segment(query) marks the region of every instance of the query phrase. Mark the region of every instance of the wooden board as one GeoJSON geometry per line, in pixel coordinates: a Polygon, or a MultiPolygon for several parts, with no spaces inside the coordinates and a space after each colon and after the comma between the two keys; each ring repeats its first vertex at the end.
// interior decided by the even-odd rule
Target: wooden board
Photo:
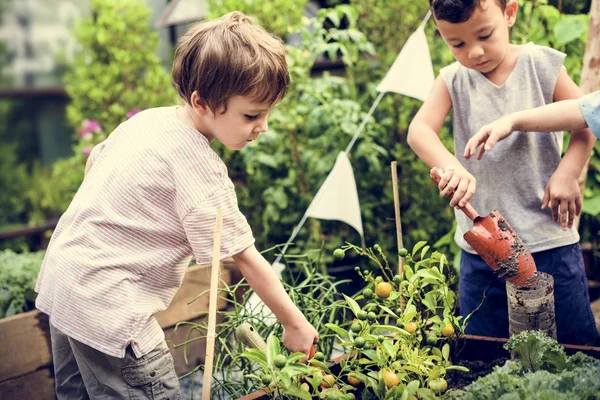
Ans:
{"type": "MultiPolygon", "coordinates": [[[[52,375],[52,362],[48,316],[36,310],[0,320],[0,351],[2,362],[0,362],[0,399],[54,399],[54,383],[52,375]]],[[[202,339],[187,347],[189,365],[184,364],[183,349],[173,349],[173,344],[183,342],[189,329],[182,326],[174,333],[174,327],[178,322],[200,320],[203,311],[208,311],[208,295],[201,297],[190,305],[186,304],[199,294],[208,289],[211,266],[195,266],[188,268],[182,286],[176,294],[168,309],[155,315],[157,320],[165,332],[167,339],[174,339],[169,344],[173,351],[177,372],[184,373],[194,367],[199,359],[203,360],[206,342],[202,339]]],[[[230,283],[232,274],[229,269],[221,268],[221,280],[230,283]]],[[[219,299],[218,308],[222,309],[226,307],[225,299],[219,299]]]]}
{"type": "MultiPolygon", "coordinates": [[[[0,351],[2,362],[0,362],[0,382],[24,375],[50,365],[52,360],[48,320],[47,315],[36,310],[0,320],[0,351]]],[[[1,396],[0,398],[11,398],[1,396]]]]}
{"type": "MultiPolygon", "coordinates": [[[[209,289],[211,266],[200,266],[196,265],[189,268],[184,278],[183,284],[174,297],[170,305],[165,311],[154,314],[157,320],[163,329],[175,326],[177,322],[184,321],[188,321],[202,316],[202,312],[208,312],[209,297],[207,293],[188,305],[188,302],[195,298],[199,294],[209,289]]],[[[223,282],[231,283],[230,272],[222,267],[221,272],[221,289],[223,286],[223,282]]],[[[218,310],[226,307],[226,301],[220,298],[218,304],[218,310]]]]}
{"type": "Polygon", "coordinates": [[[53,372],[51,366],[38,371],[13,379],[0,383],[0,399],[13,400],[27,399],[44,400],[50,400],[55,399],[53,372]]]}
{"type": "MultiPolygon", "coordinates": [[[[201,331],[197,329],[192,329],[193,326],[187,325],[180,325],[175,331],[175,327],[169,328],[165,330],[165,335],[167,343],[173,357],[177,375],[180,376],[194,369],[195,367],[204,363],[207,342],[205,337],[201,338],[202,336],[206,336],[205,330],[201,331]],[[183,343],[191,340],[186,346],[182,346],[183,343]]],[[[198,324],[207,325],[207,317],[188,321],[198,324]]],[[[222,320],[222,316],[217,315],[217,329],[219,324],[222,320]]]]}

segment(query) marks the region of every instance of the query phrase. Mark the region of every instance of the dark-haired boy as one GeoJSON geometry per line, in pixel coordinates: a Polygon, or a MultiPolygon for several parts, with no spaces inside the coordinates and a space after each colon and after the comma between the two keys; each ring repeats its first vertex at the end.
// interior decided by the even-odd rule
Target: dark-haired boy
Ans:
{"type": "MultiPolygon", "coordinates": [[[[496,146],[496,151],[481,161],[456,157],[443,146],[437,135],[449,111],[453,110],[454,149],[456,154],[463,154],[468,140],[482,126],[513,112],[581,96],[581,91],[570,78],[563,66],[564,54],[549,48],[532,44],[514,45],[509,42],[509,30],[515,23],[518,7],[517,0],[429,0],[438,30],[458,62],[442,69],[429,96],[411,123],[408,139],[410,146],[428,166],[441,168],[445,171],[438,187],[445,196],[454,192],[450,206],[464,206],[468,200],[484,216],[496,207],[501,211],[533,254],[538,270],[552,274],[554,281],[558,340],[564,343],[588,344],[597,342],[599,337],[591,310],[578,233],[571,225],[581,203],[577,179],[593,147],[594,138],[588,129],[573,131],[566,155],[561,159],[563,132],[542,135],[514,134],[496,146]]],[[[462,249],[460,268],[460,310],[463,317],[476,309],[485,295],[482,306],[470,319],[466,332],[488,336],[508,337],[508,317],[505,285],[462,238],[472,224],[462,212],[456,210],[457,228],[455,239],[462,249]]]]}

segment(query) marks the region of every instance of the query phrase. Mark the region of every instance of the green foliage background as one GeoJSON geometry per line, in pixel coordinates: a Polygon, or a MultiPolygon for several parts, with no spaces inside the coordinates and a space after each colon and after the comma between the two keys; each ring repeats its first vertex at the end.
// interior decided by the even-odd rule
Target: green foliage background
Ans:
{"type": "MultiPolygon", "coordinates": [[[[288,95],[272,113],[269,131],[256,143],[239,152],[231,152],[217,145],[217,150],[225,159],[237,188],[240,207],[249,220],[260,247],[267,248],[286,241],[334,164],[338,152],[345,149],[378,94],[375,89],[410,35],[419,25],[428,8],[428,1],[394,0],[351,0],[346,4],[320,10],[316,20],[309,20],[302,14],[308,0],[209,0],[211,18],[238,9],[252,16],[268,30],[289,40],[289,63],[292,85],[288,95]],[[323,53],[326,60],[342,60],[345,71],[314,73],[313,64],[323,53]]],[[[81,21],[75,32],[81,50],[65,79],[66,90],[73,100],[68,109],[68,119],[76,130],[85,118],[98,120],[107,134],[124,119],[129,110],[172,104],[176,100],[169,76],[156,55],[157,36],[149,27],[149,10],[142,0],[92,0],[92,17],[81,21]]],[[[430,180],[427,168],[408,147],[406,141],[407,127],[422,102],[389,92],[384,97],[350,154],[357,183],[367,244],[378,243],[388,251],[394,251],[396,244],[390,162],[397,160],[404,241],[408,248],[421,240],[438,241],[437,247],[449,254],[457,250],[452,239],[453,213],[430,180]]],[[[33,223],[57,216],[66,208],[82,180],[85,158],[81,153],[84,143],[75,135],[74,157],[56,162],[51,174],[36,166],[27,179],[18,165],[20,161],[2,157],[3,170],[13,170],[13,174],[5,177],[0,174],[0,182],[10,195],[3,206],[10,210],[2,222],[29,220],[33,223]]],[[[569,54],[564,65],[578,83],[587,34],[588,15],[563,15],[546,0],[520,1],[520,14],[511,36],[515,43],[533,42],[554,47],[569,54]]],[[[309,219],[296,241],[296,248],[320,247],[324,240],[326,251],[338,247],[345,239],[358,244],[358,233],[340,222],[309,219]]],[[[592,159],[582,229],[584,239],[594,238],[599,228],[600,200],[600,151],[592,159]]],[[[437,33],[431,20],[426,27],[435,73],[454,60],[437,33]]],[[[447,147],[452,148],[451,124],[449,118],[439,135],[447,147]]],[[[563,10],[575,12],[586,11],[578,2],[562,1],[563,10]]]]}

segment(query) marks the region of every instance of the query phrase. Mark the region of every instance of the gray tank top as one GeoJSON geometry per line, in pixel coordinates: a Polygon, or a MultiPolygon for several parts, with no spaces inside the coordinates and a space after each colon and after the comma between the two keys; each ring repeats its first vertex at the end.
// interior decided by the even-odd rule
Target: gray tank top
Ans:
{"type": "MultiPolygon", "coordinates": [[[[545,133],[530,133],[516,132],[498,144],[479,161],[474,157],[468,161],[462,156],[468,139],[484,125],[510,113],[552,103],[555,86],[565,58],[565,54],[549,48],[531,44],[523,45],[518,61],[504,85],[497,86],[480,73],[462,66],[457,62],[439,71],[448,88],[452,100],[454,143],[456,157],[477,180],[477,191],[470,203],[483,217],[496,208],[512,226],[531,252],[538,252],[579,242],[579,235],[575,229],[564,231],[552,219],[550,209],[540,210],[546,184],[560,162],[563,139],[563,132],[545,133]]],[[[458,225],[455,240],[462,249],[474,253],[463,237],[464,233],[472,227],[472,223],[460,210],[454,210],[458,225]]]]}

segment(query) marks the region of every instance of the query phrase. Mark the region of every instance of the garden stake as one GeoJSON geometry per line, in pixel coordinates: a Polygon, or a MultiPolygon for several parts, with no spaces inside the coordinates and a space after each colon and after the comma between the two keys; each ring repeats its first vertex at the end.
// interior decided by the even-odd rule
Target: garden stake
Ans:
{"type": "Polygon", "coordinates": [[[220,273],[220,253],[223,215],[223,211],[219,207],[216,214],[216,222],[214,236],[210,289],[209,307],[208,316],[207,342],[205,356],[205,364],[203,382],[202,399],[210,399],[215,344],[217,297],[220,273]]]}
{"type": "MultiPolygon", "coordinates": [[[[477,212],[468,202],[464,207],[459,207],[473,222],[473,228],[464,234],[464,239],[487,264],[495,271],[496,275],[517,286],[529,286],[535,283],[535,278],[537,269],[532,256],[511,226],[497,210],[493,210],[488,216],[482,217],[477,212]]],[[[433,167],[430,172],[431,178],[438,184],[441,179],[441,173],[433,167]]],[[[453,196],[452,192],[449,197],[453,196]]]]}
{"type": "MultiPolygon", "coordinates": [[[[393,189],[393,193],[395,213],[396,230],[397,236],[398,260],[398,273],[403,279],[404,275],[404,257],[400,256],[399,250],[403,248],[403,238],[401,225],[401,221],[400,204],[398,187],[397,168],[397,162],[392,160],[391,166],[393,189]]],[[[400,307],[403,311],[405,307],[405,299],[400,295],[400,307]]],[[[401,293],[402,289],[402,285],[399,285],[398,292],[401,293]]]]}

